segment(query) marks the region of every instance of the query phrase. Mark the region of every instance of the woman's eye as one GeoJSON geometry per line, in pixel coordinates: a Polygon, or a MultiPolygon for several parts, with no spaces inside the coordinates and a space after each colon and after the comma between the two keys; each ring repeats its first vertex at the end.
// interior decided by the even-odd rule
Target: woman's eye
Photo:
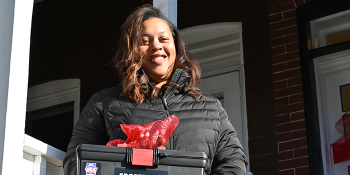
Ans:
{"type": "Polygon", "coordinates": [[[168,40],[168,38],[163,38],[160,40],[168,40]]]}
{"type": "Polygon", "coordinates": [[[144,43],[148,43],[150,41],[148,39],[144,39],[143,42],[144,43]]]}

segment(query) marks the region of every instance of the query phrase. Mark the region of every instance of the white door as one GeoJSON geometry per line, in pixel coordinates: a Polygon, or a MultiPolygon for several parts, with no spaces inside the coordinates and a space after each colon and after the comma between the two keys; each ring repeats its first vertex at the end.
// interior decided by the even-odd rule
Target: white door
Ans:
{"type": "Polygon", "coordinates": [[[242,107],[243,103],[241,100],[242,98],[242,94],[240,82],[240,73],[239,70],[227,73],[213,76],[202,79],[201,85],[200,87],[202,91],[210,94],[215,97],[219,99],[226,111],[229,117],[230,121],[237,132],[238,138],[242,144],[246,153],[247,153],[248,149],[247,144],[247,139],[244,130],[245,130],[244,119],[242,111],[242,107]]]}
{"type": "MultiPolygon", "coordinates": [[[[244,80],[244,75],[243,77],[244,70],[242,36],[242,26],[241,22],[223,22],[221,23],[215,23],[198,26],[194,26],[186,29],[181,30],[181,34],[185,42],[187,47],[199,64],[201,69],[203,79],[200,86],[201,90],[212,95],[220,100],[228,115],[230,120],[238,135],[238,137],[244,149],[244,152],[249,160],[248,141],[245,102],[244,80]]],[[[249,164],[247,170],[249,173],[249,164]]]]}
{"type": "MultiPolygon", "coordinates": [[[[330,76],[325,78],[325,83],[327,102],[328,109],[327,110],[328,121],[329,126],[328,130],[330,138],[330,142],[333,143],[339,139],[343,135],[337,131],[336,132],[335,126],[336,122],[341,118],[344,113],[342,110],[342,103],[340,90],[340,86],[348,84],[350,84],[350,72],[343,72],[343,73],[330,76]]],[[[333,169],[334,175],[346,175],[350,173],[348,169],[348,166],[350,166],[350,160],[349,160],[334,164],[333,169]]]]}

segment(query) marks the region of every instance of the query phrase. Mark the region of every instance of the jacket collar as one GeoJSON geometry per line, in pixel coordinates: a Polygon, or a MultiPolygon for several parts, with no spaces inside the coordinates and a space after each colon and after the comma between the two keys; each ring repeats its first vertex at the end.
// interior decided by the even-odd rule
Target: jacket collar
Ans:
{"type": "MultiPolygon", "coordinates": [[[[190,76],[187,73],[187,72],[182,69],[178,68],[177,68],[174,73],[171,79],[170,83],[174,84],[178,84],[176,85],[170,85],[166,90],[163,95],[163,97],[167,97],[170,93],[173,94],[179,93],[179,92],[183,91],[185,87],[187,82],[190,80],[190,76]]],[[[119,83],[118,87],[121,88],[123,87],[123,81],[125,80],[123,80],[119,83]]],[[[151,88],[152,91],[153,89],[153,87],[149,81],[149,84],[151,88]]]]}
{"type": "Polygon", "coordinates": [[[170,83],[174,83],[178,85],[170,85],[166,90],[163,95],[163,97],[167,97],[170,94],[176,94],[182,91],[186,85],[186,83],[190,80],[190,76],[187,73],[187,72],[181,69],[177,68],[174,73],[171,79],[170,83]]]}

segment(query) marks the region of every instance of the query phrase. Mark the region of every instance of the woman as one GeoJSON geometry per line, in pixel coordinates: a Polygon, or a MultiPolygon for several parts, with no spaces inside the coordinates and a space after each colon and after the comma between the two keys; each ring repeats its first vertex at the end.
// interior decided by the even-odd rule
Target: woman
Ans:
{"type": "Polygon", "coordinates": [[[66,174],[76,174],[76,159],[75,150],[76,146],[82,143],[104,145],[109,141],[117,139],[125,140],[126,136],[120,128],[120,124],[135,124],[144,125],[159,120],[164,120],[171,114],[175,113],[179,119],[179,124],[164,147],[169,150],[175,150],[204,152],[208,155],[209,161],[205,170],[205,174],[245,174],[247,161],[240,143],[225,111],[218,100],[208,94],[201,92],[198,88],[201,79],[199,67],[188,53],[177,28],[154,7],[148,5],[140,8],[130,15],[122,27],[122,34],[117,55],[114,60],[116,68],[124,81],[117,87],[103,90],[94,94],[83,110],[79,120],[74,129],[73,133],[64,162],[64,170],[66,174]]]}

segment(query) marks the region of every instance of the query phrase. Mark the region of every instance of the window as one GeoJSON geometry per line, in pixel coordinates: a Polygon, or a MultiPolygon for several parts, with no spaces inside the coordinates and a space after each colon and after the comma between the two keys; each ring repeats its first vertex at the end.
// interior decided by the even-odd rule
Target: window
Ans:
{"type": "Polygon", "coordinates": [[[74,102],[72,101],[70,102],[53,106],[32,111],[26,113],[25,134],[29,135],[50,145],[60,150],[65,152],[67,151],[67,147],[71,137],[73,129],[74,115],[74,102]]]}
{"type": "Polygon", "coordinates": [[[313,49],[342,42],[349,41],[350,41],[350,10],[347,10],[342,12],[327,16],[313,20],[310,24],[312,24],[311,25],[312,47],[313,49]]]}
{"type": "Polygon", "coordinates": [[[27,111],[26,116],[26,120],[25,133],[49,145],[66,152],[67,147],[70,140],[74,124],[75,124],[78,119],[79,113],[80,83],[80,79],[68,79],[66,80],[59,80],[46,83],[35,86],[28,89],[27,111]]]}

